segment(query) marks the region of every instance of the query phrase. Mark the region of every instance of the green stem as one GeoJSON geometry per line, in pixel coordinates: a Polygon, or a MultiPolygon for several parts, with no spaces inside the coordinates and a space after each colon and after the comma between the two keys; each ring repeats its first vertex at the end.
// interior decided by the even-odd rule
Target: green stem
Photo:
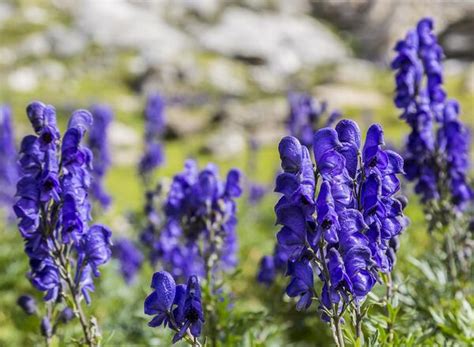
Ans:
{"type": "Polygon", "coordinates": [[[445,244],[447,256],[448,266],[448,274],[452,283],[455,283],[457,280],[457,271],[455,257],[455,246],[453,241],[453,237],[452,226],[450,226],[449,231],[445,236],[445,244]]]}
{"type": "Polygon", "coordinates": [[[386,305],[385,309],[387,318],[387,323],[386,330],[388,337],[388,342],[393,342],[394,332],[393,330],[394,322],[392,322],[392,317],[390,317],[390,314],[388,309],[388,305],[392,303],[393,293],[393,283],[391,273],[388,273],[385,281],[386,287],[386,305]]]}
{"type": "Polygon", "coordinates": [[[89,325],[86,317],[83,311],[79,298],[79,294],[76,289],[74,281],[69,271],[68,261],[65,258],[61,248],[54,239],[53,244],[55,245],[57,256],[61,269],[60,273],[67,285],[72,297],[73,309],[74,313],[79,319],[83,332],[86,343],[88,346],[93,347],[98,345],[95,340],[95,339],[91,334],[89,325]]]}
{"type": "Polygon", "coordinates": [[[364,337],[363,333],[362,326],[363,315],[361,314],[360,305],[356,303],[355,306],[355,312],[356,336],[357,338],[360,342],[362,346],[364,343],[364,337]]]}

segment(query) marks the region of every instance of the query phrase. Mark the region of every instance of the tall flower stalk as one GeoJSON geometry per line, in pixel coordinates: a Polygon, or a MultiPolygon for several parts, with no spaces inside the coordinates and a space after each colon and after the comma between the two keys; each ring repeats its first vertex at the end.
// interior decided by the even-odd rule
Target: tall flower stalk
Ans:
{"type": "Polygon", "coordinates": [[[411,132],[407,140],[404,154],[406,178],[415,184],[415,191],[420,197],[425,209],[430,232],[439,232],[443,235],[448,261],[449,274],[453,280],[457,277],[459,262],[455,250],[465,238],[463,224],[467,224],[463,215],[473,203],[474,191],[468,175],[470,165],[469,160],[470,134],[467,128],[459,119],[460,107],[456,101],[448,99],[443,86],[443,50],[433,32],[433,21],[429,18],[424,18],[418,22],[416,29],[410,30],[405,39],[398,42],[395,48],[397,54],[392,63],[392,67],[396,72],[395,78],[396,86],[394,104],[403,111],[401,117],[410,126],[411,132]]]}
{"type": "Polygon", "coordinates": [[[304,93],[290,92],[288,96],[289,114],[288,112],[287,126],[289,134],[295,137],[305,146],[311,149],[313,135],[315,131],[323,127],[332,126],[341,115],[337,110],[327,115],[327,102],[320,102],[309,94],[304,93]],[[325,117],[327,119],[323,122],[325,117]]]}
{"type": "Polygon", "coordinates": [[[91,207],[88,198],[92,155],[89,149],[80,145],[85,133],[92,124],[92,116],[87,110],[76,110],[70,117],[67,130],[62,140],[56,122],[55,107],[34,101],[27,108],[27,115],[36,135],[28,135],[22,140],[19,158],[21,177],[17,185],[17,201],[13,208],[19,220],[18,229],[25,242],[25,253],[29,256],[30,268],[28,276],[35,289],[45,292],[46,313],[41,322],[41,330],[49,346],[57,326],[56,322],[61,318],[59,307],[63,306],[70,307],[81,324],[83,332],[83,342],[89,346],[97,346],[100,342],[100,334],[95,317],[88,318],[82,306],[84,300],[88,305],[91,300],[89,292],[94,290],[93,277],[99,276],[98,267],[106,263],[110,257],[110,230],[102,225],[89,226],[91,207]]]}
{"type": "MultiPolygon", "coordinates": [[[[311,154],[311,149],[313,145],[313,137],[315,132],[321,128],[326,127],[331,127],[341,116],[340,112],[335,110],[329,114],[327,110],[328,106],[326,102],[320,102],[309,94],[292,92],[288,96],[288,101],[289,109],[287,121],[287,127],[289,135],[296,138],[301,144],[309,149],[311,154]]],[[[257,276],[257,281],[268,286],[274,282],[277,275],[285,273],[288,256],[280,246],[276,244],[271,255],[266,255],[261,259],[257,276]]]]}
{"type": "Polygon", "coordinates": [[[161,137],[165,128],[165,101],[158,93],[149,95],[146,104],[144,111],[145,124],[144,149],[144,153],[139,164],[139,172],[146,184],[150,182],[154,170],[162,164],[164,160],[164,154],[161,142],[161,137]]]}
{"type": "Polygon", "coordinates": [[[397,239],[406,226],[407,221],[402,212],[404,207],[396,193],[401,189],[397,175],[403,172],[403,160],[397,153],[384,149],[383,131],[380,125],[375,124],[369,128],[364,146],[361,151],[361,135],[356,122],[344,120],[337,124],[336,129],[324,128],[315,133],[313,140],[315,164],[311,160],[309,150],[294,137],[286,137],[281,140],[279,150],[283,172],[277,177],[275,190],[283,195],[275,207],[277,221],[282,227],[277,236],[279,249],[287,256],[287,276],[291,277],[285,293],[291,297],[298,297],[297,310],[306,310],[316,301],[322,319],[330,323],[335,343],[339,346],[345,345],[342,330],[343,316],[347,310],[355,318],[353,323],[357,338],[363,343],[362,314],[361,306],[381,275],[391,273],[395,263],[397,239]],[[315,284],[315,278],[321,281],[315,284]]]}
{"type": "Polygon", "coordinates": [[[0,187],[0,208],[5,209],[7,217],[11,217],[11,207],[14,202],[15,186],[18,179],[17,152],[15,147],[15,143],[12,125],[12,116],[10,107],[6,105],[0,105],[0,187]]]}
{"type": "Polygon", "coordinates": [[[107,105],[96,104],[91,107],[91,114],[92,112],[94,126],[89,130],[88,145],[93,154],[93,163],[91,187],[90,186],[91,197],[99,203],[104,208],[108,208],[112,201],[110,194],[106,192],[103,181],[111,164],[108,136],[108,128],[114,117],[112,109],[107,105]]]}
{"type": "MultiPolygon", "coordinates": [[[[152,246],[150,250],[150,257],[153,263],[165,269],[176,279],[184,280],[195,277],[202,280],[205,284],[203,294],[206,304],[207,330],[211,346],[216,346],[219,332],[217,328],[218,318],[214,309],[219,295],[218,291],[222,288],[222,275],[224,271],[232,270],[237,265],[236,204],[235,199],[242,194],[240,172],[234,169],[230,170],[225,181],[220,179],[215,165],[209,164],[204,170],[199,170],[196,161],[188,160],[185,164],[185,170],[174,177],[163,204],[164,213],[161,220],[151,206],[148,210],[151,224],[143,233],[142,238],[148,244],[152,246]],[[157,224],[155,219],[159,220],[161,228],[152,227],[157,224]]],[[[152,196],[149,201],[153,202],[152,196]]]]}

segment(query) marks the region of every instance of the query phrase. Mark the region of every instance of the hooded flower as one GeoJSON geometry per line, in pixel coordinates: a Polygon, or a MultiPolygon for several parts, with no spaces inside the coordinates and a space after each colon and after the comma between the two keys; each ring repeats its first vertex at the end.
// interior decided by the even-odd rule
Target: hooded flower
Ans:
{"type": "MultiPolygon", "coordinates": [[[[241,195],[241,173],[237,170],[233,169],[228,172],[226,180],[221,180],[218,174],[216,166],[210,164],[200,172],[195,161],[186,161],[185,170],[174,177],[164,203],[164,216],[163,227],[158,230],[154,227],[148,228],[144,236],[153,247],[151,256],[152,260],[161,262],[165,268],[178,278],[187,278],[192,275],[203,276],[205,268],[204,263],[212,254],[215,261],[212,271],[233,269],[237,262],[237,240],[235,228],[237,224],[235,199],[241,195]]],[[[156,225],[153,221],[149,220],[151,226],[156,225]]]]}
{"type": "MultiPolygon", "coordinates": [[[[396,72],[396,88],[395,105],[403,111],[401,118],[405,120],[411,128],[411,132],[408,137],[404,155],[405,163],[404,167],[407,179],[415,183],[415,192],[420,196],[423,203],[427,204],[431,201],[438,200],[448,201],[454,206],[456,211],[464,211],[474,196],[474,192],[468,180],[470,137],[466,127],[458,120],[459,106],[456,101],[447,99],[447,95],[443,88],[443,69],[442,65],[443,51],[433,31],[433,20],[429,18],[422,18],[418,23],[416,29],[409,31],[405,39],[398,42],[395,48],[397,54],[392,63],[392,67],[396,72]],[[440,191],[439,187],[449,186],[448,192],[440,191]]],[[[433,214],[443,215],[439,211],[433,214]]]]}
{"type": "Polygon", "coordinates": [[[93,118],[94,125],[89,132],[88,145],[93,154],[93,164],[91,188],[91,196],[100,203],[102,207],[107,208],[111,202],[111,197],[105,190],[103,181],[111,163],[110,153],[108,141],[108,129],[114,117],[111,108],[106,105],[100,105],[99,104],[91,106],[91,111],[93,118]]]}
{"type": "Polygon", "coordinates": [[[204,319],[201,301],[201,292],[198,280],[196,276],[190,276],[186,285],[177,285],[171,275],[165,271],[160,271],[153,275],[151,287],[155,290],[145,299],[144,306],[144,310],[145,314],[155,316],[148,324],[150,327],[167,326],[176,332],[173,338],[173,343],[182,339],[188,330],[195,338],[200,336],[204,319]]]}
{"type": "MultiPolygon", "coordinates": [[[[297,309],[307,309],[311,303],[315,294],[313,279],[315,272],[323,283],[320,299],[323,319],[329,319],[327,312],[342,301],[347,304],[352,298],[356,303],[363,300],[377,282],[377,272],[390,272],[395,261],[396,242],[407,223],[403,213],[402,203],[395,194],[399,191],[400,186],[397,174],[403,173],[403,160],[397,153],[385,149],[382,126],[375,124],[369,128],[364,146],[361,151],[361,136],[359,128],[355,122],[348,120],[341,120],[334,129],[324,127],[314,134],[313,147],[316,166],[314,170],[309,156],[296,138],[288,137],[282,139],[279,146],[283,172],[277,178],[275,190],[283,195],[275,207],[277,222],[282,228],[277,235],[278,243],[288,259],[287,275],[291,279],[286,293],[291,297],[299,297],[297,309]],[[316,174],[322,181],[318,190],[315,181],[316,174]]],[[[274,259],[265,258],[260,273],[262,280],[269,282],[274,272],[274,259]]]]}
{"type": "Polygon", "coordinates": [[[89,292],[94,290],[91,273],[98,275],[98,266],[104,264],[110,257],[110,231],[105,227],[97,225],[89,228],[90,214],[90,204],[88,200],[88,193],[92,154],[81,142],[87,129],[92,125],[92,116],[88,111],[78,110],[71,115],[66,132],[61,142],[59,130],[56,125],[55,107],[34,101],[27,108],[27,114],[36,134],[26,136],[22,142],[19,155],[19,160],[21,176],[17,184],[17,201],[14,206],[14,210],[19,220],[18,227],[25,242],[25,252],[30,260],[30,272],[28,276],[34,287],[45,293],[45,301],[56,300],[62,289],[68,287],[63,284],[64,273],[71,270],[63,265],[65,255],[75,275],[76,293],[80,292],[88,304],[90,301],[89,292]],[[57,254],[66,250],[60,244],[72,244],[67,254],[57,254]]]}
{"type": "Polygon", "coordinates": [[[165,109],[165,102],[159,94],[153,94],[148,97],[144,112],[145,122],[145,152],[139,164],[139,171],[141,175],[148,176],[152,171],[163,163],[164,159],[164,155],[161,143],[160,142],[163,131],[164,133],[165,121],[164,111],[165,109]]]}
{"type": "Polygon", "coordinates": [[[12,126],[11,113],[11,109],[5,105],[0,105],[0,161],[2,164],[0,168],[0,208],[5,207],[10,211],[11,206],[14,202],[15,188],[15,184],[17,183],[19,172],[18,173],[17,157],[12,126]]]}

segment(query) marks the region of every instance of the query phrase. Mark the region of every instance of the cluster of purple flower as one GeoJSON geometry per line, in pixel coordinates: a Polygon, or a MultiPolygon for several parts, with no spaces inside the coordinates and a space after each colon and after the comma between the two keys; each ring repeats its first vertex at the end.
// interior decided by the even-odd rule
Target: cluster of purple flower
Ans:
{"type": "MultiPolygon", "coordinates": [[[[290,135],[296,137],[300,142],[300,143],[309,148],[312,146],[313,132],[322,127],[320,123],[327,110],[327,106],[326,102],[320,103],[309,94],[292,92],[288,94],[289,112],[287,125],[290,135]]],[[[325,126],[330,126],[340,117],[340,113],[334,110],[327,118],[325,126]]]]}
{"type": "Polygon", "coordinates": [[[117,240],[114,240],[114,244],[112,250],[114,258],[118,259],[120,263],[120,270],[124,279],[127,284],[131,284],[142,265],[143,261],[143,255],[139,249],[135,245],[132,241],[126,238],[121,238],[117,240]]]}
{"type": "Polygon", "coordinates": [[[14,188],[18,178],[18,168],[16,163],[17,157],[11,120],[11,108],[5,105],[0,105],[0,186],[0,207],[6,207],[9,212],[14,201],[14,196],[15,192],[14,188]]]}
{"type": "Polygon", "coordinates": [[[433,22],[429,17],[420,20],[415,30],[409,31],[405,39],[398,42],[395,48],[397,55],[392,63],[392,68],[397,71],[395,80],[396,86],[395,105],[403,111],[401,118],[405,120],[412,129],[407,141],[405,156],[405,168],[407,180],[416,182],[415,190],[424,203],[439,200],[447,201],[461,212],[474,197],[474,192],[468,181],[470,133],[458,118],[459,106],[456,101],[447,99],[443,86],[443,71],[442,67],[443,51],[433,32],[433,22]]]}
{"type": "Polygon", "coordinates": [[[90,189],[91,197],[98,201],[103,208],[109,207],[111,203],[111,197],[105,190],[103,180],[111,164],[110,153],[108,143],[108,128],[113,119],[113,113],[110,107],[106,105],[96,104],[91,107],[91,114],[92,112],[94,126],[89,130],[88,146],[93,154],[93,165],[91,186],[90,189]]]}
{"type": "Polygon", "coordinates": [[[165,115],[164,117],[165,102],[159,94],[153,94],[148,97],[144,112],[145,120],[145,152],[139,164],[139,171],[142,176],[145,177],[149,176],[153,170],[162,164],[164,160],[164,155],[160,139],[165,127],[165,115]]]}
{"type": "MultiPolygon", "coordinates": [[[[200,172],[195,161],[189,159],[185,164],[185,170],[174,177],[164,204],[164,215],[163,228],[157,236],[155,228],[147,228],[141,239],[152,245],[152,261],[159,261],[176,278],[187,278],[192,275],[203,276],[219,268],[223,270],[233,268],[236,264],[237,238],[235,229],[237,224],[235,199],[241,195],[240,172],[234,169],[229,170],[226,181],[220,180],[216,165],[210,164],[200,172]]],[[[157,217],[150,205],[150,214],[152,219],[157,217]]]]}
{"type": "Polygon", "coordinates": [[[111,231],[106,227],[101,225],[87,226],[90,219],[90,205],[87,194],[90,182],[90,173],[92,157],[90,150],[80,145],[85,133],[92,123],[92,116],[88,111],[82,110],[75,111],[71,116],[66,133],[61,142],[59,131],[56,124],[56,115],[54,107],[40,102],[33,102],[27,108],[27,114],[36,134],[24,137],[21,146],[19,158],[21,177],[17,185],[17,201],[14,206],[14,211],[19,219],[18,228],[25,241],[25,251],[30,259],[30,269],[29,278],[34,287],[46,293],[45,300],[56,300],[59,294],[69,290],[72,295],[82,295],[88,304],[90,301],[89,292],[94,290],[92,275],[99,276],[98,267],[108,261],[111,255],[110,244],[111,231]],[[74,269],[74,274],[69,274],[70,268],[74,269]]]}
{"type": "Polygon", "coordinates": [[[193,346],[198,345],[196,338],[201,335],[202,326],[204,322],[204,317],[201,299],[201,291],[198,278],[195,276],[190,276],[186,285],[182,284],[176,285],[175,281],[169,273],[164,271],[154,273],[150,287],[155,290],[145,299],[144,306],[144,313],[155,317],[147,324],[151,327],[157,327],[163,324],[176,332],[173,338],[173,344],[185,337],[190,339],[193,346]]]}
{"type": "Polygon", "coordinates": [[[292,278],[285,292],[291,297],[300,297],[297,309],[308,309],[315,297],[319,298],[323,319],[337,319],[352,299],[356,303],[361,302],[376,283],[379,271],[387,274],[392,270],[395,260],[395,252],[398,246],[398,237],[408,223],[402,212],[406,202],[405,198],[395,196],[401,187],[396,175],[403,172],[403,160],[397,153],[384,149],[383,130],[378,124],[370,126],[361,154],[361,134],[356,122],[344,119],[337,124],[336,129],[324,128],[315,133],[313,140],[314,155],[316,162],[315,172],[308,149],[293,137],[284,137],[280,143],[279,150],[283,172],[277,178],[275,190],[283,195],[275,207],[277,223],[283,226],[277,236],[280,251],[285,253],[287,258],[287,275],[292,278]],[[322,293],[318,295],[314,286],[314,272],[323,282],[322,293]],[[318,178],[322,180],[316,199],[318,178]]]}

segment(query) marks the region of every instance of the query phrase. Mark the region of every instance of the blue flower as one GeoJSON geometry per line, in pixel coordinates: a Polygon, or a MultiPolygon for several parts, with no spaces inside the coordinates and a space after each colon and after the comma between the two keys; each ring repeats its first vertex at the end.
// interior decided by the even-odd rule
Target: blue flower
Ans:
{"type": "Polygon", "coordinates": [[[14,136],[11,121],[11,111],[9,107],[5,105],[0,105],[0,161],[2,164],[0,168],[0,208],[3,207],[8,208],[9,213],[11,205],[14,203],[15,187],[19,175],[17,162],[17,154],[15,146],[14,136]]]}
{"type": "MultiPolygon", "coordinates": [[[[215,260],[211,271],[233,269],[238,261],[236,256],[238,244],[235,228],[237,224],[235,199],[242,194],[240,171],[234,169],[230,170],[225,181],[220,179],[216,166],[210,164],[204,169],[199,171],[194,161],[187,161],[183,172],[178,174],[174,177],[164,202],[164,213],[161,230],[156,229],[155,213],[151,213],[148,217],[148,225],[142,239],[146,239],[151,249],[151,257],[154,262],[158,261],[177,278],[187,278],[192,275],[203,276],[207,259],[212,255],[215,260]]],[[[153,211],[152,205],[147,209],[153,211]]]]}
{"type": "MultiPolygon", "coordinates": [[[[407,224],[403,211],[402,199],[397,197],[400,185],[397,175],[403,173],[403,159],[396,152],[384,149],[383,129],[379,124],[372,125],[368,130],[365,143],[361,151],[361,136],[359,128],[355,122],[348,120],[341,120],[334,129],[328,128],[319,129],[314,135],[313,147],[316,166],[314,170],[306,147],[302,146],[296,138],[286,137],[280,142],[279,149],[283,172],[277,177],[275,190],[283,195],[275,207],[277,223],[283,226],[277,235],[279,246],[287,257],[288,265],[287,275],[291,277],[287,292],[290,297],[300,297],[297,309],[307,309],[316,294],[313,283],[314,271],[323,283],[320,299],[320,307],[323,319],[329,319],[327,312],[336,307],[341,310],[343,306],[337,306],[342,301],[347,305],[351,299],[361,302],[377,282],[378,272],[390,272],[394,264],[398,238],[407,224]],[[314,179],[316,175],[323,180],[318,189],[314,179]]],[[[274,258],[264,258],[259,276],[263,281],[270,282],[275,272],[274,258]]]]}
{"type": "Polygon", "coordinates": [[[173,343],[174,343],[182,339],[188,329],[194,337],[199,337],[201,334],[202,326],[204,322],[204,318],[201,300],[201,291],[198,279],[196,276],[191,276],[188,280],[185,295],[183,310],[176,316],[176,320],[181,326],[177,334],[173,338],[173,343]]]}
{"type": "MultiPolygon", "coordinates": [[[[463,211],[474,197],[474,192],[468,181],[470,137],[466,128],[458,119],[459,106],[455,100],[447,100],[447,95],[443,88],[443,69],[442,65],[443,51],[433,31],[433,22],[431,18],[423,18],[418,22],[416,30],[410,30],[405,39],[398,42],[395,48],[397,55],[392,63],[392,68],[397,71],[395,76],[396,86],[395,105],[403,110],[401,118],[405,120],[412,129],[406,143],[406,149],[404,155],[406,176],[408,180],[415,182],[415,192],[420,195],[422,202],[426,204],[433,200],[450,201],[457,211],[463,211]],[[444,186],[449,186],[448,193],[438,188],[444,186]]],[[[442,213],[434,212],[434,214],[442,215],[442,213]]]]}
{"type": "Polygon", "coordinates": [[[143,260],[143,256],[140,250],[136,247],[132,241],[126,238],[120,238],[114,242],[112,250],[114,257],[118,259],[120,263],[120,269],[121,273],[127,284],[130,284],[133,280],[141,267],[143,260]]]}
{"type": "Polygon", "coordinates": [[[110,257],[110,229],[97,225],[89,228],[88,223],[91,219],[88,193],[92,156],[90,150],[80,144],[85,134],[92,124],[92,115],[86,110],[76,110],[70,117],[67,130],[61,142],[54,107],[40,102],[33,102],[27,108],[27,114],[36,135],[27,135],[22,141],[19,156],[20,171],[21,176],[17,184],[16,202],[13,209],[19,219],[18,228],[25,242],[25,252],[30,260],[30,272],[28,276],[34,287],[45,293],[45,301],[57,300],[59,293],[68,288],[72,295],[82,295],[88,304],[90,301],[89,292],[94,290],[91,272],[98,276],[98,266],[107,262],[110,257]],[[74,281],[77,288],[63,285],[66,280],[70,283],[74,281]],[[72,247],[61,247],[62,244],[70,244],[72,247]],[[75,276],[73,280],[70,271],[75,271],[75,276]],[[65,262],[72,265],[66,268],[65,262]],[[67,254],[62,253],[68,248],[67,254]]]}
{"type": "Polygon", "coordinates": [[[162,147],[160,143],[161,138],[165,125],[165,118],[164,114],[165,106],[165,102],[159,94],[153,94],[148,97],[144,112],[145,122],[145,152],[139,164],[139,173],[145,177],[149,175],[154,169],[162,164],[164,160],[164,155],[162,147]]]}
{"type": "Polygon", "coordinates": [[[303,93],[291,93],[288,95],[289,113],[287,123],[287,125],[290,135],[298,139],[301,144],[309,148],[312,146],[313,132],[322,126],[331,126],[340,116],[339,112],[334,112],[329,115],[325,124],[321,124],[323,116],[325,115],[327,108],[327,104],[324,102],[320,103],[314,98],[311,95],[303,93]]]}
{"type": "Polygon", "coordinates": [[[165,271],[160,271],[153,275],[151,287],[155,290],[145,299],[144,306],[144,314],[155,316],[148,324],[150,327],[167,326],[177,332],[173,338],[173,344],[183,338],[189,330],[193,337],[200,337],[204,318],[201,300],[201,292],[198,280],[196,276],[190,276],[186,285],[176,285],[175,281],[171,275],[165,271]]]}
{"type": "Polygon", "coordinates": [[[37,311],[37,306],[36,302],[34,298],[28,295],[22,295],[17,299],[17,303],[23,310],[26,314],[31,315],[35,314],[37,311]]]}
{"type": "Polygon", "coordinates": [[[110,166],[111,162],[108,139],[108,128],[114,117],[110,106],[97,104],[91,107],[91,111],[94,121],[94,125],[89,132],[88,145],[93,154],[93,168],[92,173],[93,179],[91,185],[91,196],[98,201],[103,208],[107,208],[111,202],[111,197],[105,190],[103,180],[110,166]]]}

